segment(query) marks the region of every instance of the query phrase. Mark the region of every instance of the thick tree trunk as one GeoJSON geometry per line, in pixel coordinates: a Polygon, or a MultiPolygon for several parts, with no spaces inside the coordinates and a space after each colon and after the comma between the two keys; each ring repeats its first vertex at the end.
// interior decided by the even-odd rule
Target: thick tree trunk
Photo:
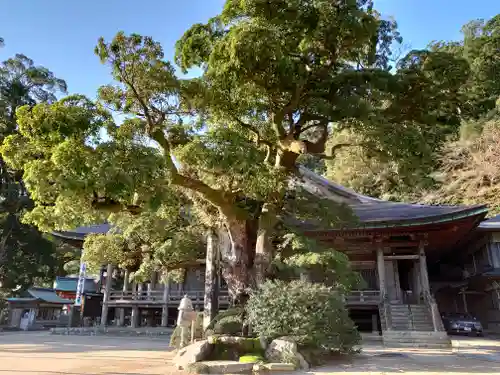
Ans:
{"type": "Polygon", "coordinates": [[[221,230],[220,237],[220,248],[222,272],[224,278],[228,286],[229,292],[235,305],[244,305],[250,292],[255,285],[253,274],[253,268],[255,247],[252,244],[252,237],[251,229],[245,220],[227,220],[224,230],[221,230]]]}
{"type": "Polygon", "coordinates": [[[271,271],[271,265],[274,254],[274,248],[272,242],[272,236],[273,230],[277,222],[277,219],[274,207],[266,202],[263,206],[260,218],[259,219],[259,224],[256,242],[254,267],[255,277],[255,281],[257,286],[263,283],[268,277],[271,271]]]}

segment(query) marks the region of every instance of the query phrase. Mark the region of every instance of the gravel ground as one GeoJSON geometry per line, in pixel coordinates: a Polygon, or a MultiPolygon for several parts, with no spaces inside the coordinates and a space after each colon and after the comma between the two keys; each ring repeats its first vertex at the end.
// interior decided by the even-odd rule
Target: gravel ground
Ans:
{"type": "MultiPolygon", "coordinates": [[[[45,333],[5,333],[0,333],[0,374],[33,375],[72,375],[105,374],[156,375],[183,374],[183,372],[175,370],[170,362],[173,355],[165,340],[146,338],[135,338],[96,336],[56,336],[45,333]]],[[[411,375],[438,374],[491,374],[500,373],[500,341],[483,339],[479,340],[460,339],[454,341],[454,350],[430,350],[404,349],[392,350],[384,349],[375,344],[365,347],[362,355],[348,362],[343,361],[313,370],[308,374],[333,374],[337,373],[370,375],[379,374],[399,374],[403,373],[411,375]]]]}

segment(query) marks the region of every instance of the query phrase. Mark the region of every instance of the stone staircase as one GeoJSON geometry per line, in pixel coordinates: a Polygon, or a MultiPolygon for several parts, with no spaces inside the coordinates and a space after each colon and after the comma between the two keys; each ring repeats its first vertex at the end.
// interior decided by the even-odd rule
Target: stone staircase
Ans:
{"type": "Polygon", "coordinates": [[[433,331],[432,317],[428,308],[426,305],[420,305],[414,304],[410,305],[404,304],[391,304],[392,329],[398,331],[433,331]]]}
{"type": "Polygon", "coordinates": [[[451,348],[451,342],[446,332],[441,330],[435,331],[432,320],[432,316],[428,305],[424,304],[419,305],[415,304],[410,305],[398,303],[386,303],[379,306],[381,321],[384,345],[391,347],[415,347],[438,348],[451,348]]]}

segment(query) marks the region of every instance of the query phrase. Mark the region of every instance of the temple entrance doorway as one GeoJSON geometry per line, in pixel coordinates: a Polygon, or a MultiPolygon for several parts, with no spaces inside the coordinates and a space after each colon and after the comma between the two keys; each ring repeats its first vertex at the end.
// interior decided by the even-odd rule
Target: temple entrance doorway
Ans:
{"type": "Polygon", "coordinates": [[[399,282],[402,294],[403,303],[413,303],[414,297],[413,288],[411,280],[412,270],[415,265],[415,260],[411,259],[398,259],[399,282]]]}

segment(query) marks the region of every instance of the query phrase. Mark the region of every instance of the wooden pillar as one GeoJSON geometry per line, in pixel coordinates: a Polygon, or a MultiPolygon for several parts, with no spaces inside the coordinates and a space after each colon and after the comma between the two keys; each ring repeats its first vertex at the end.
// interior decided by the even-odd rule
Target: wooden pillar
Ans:
{"type": "Polygon", "coordinates": [[[138,306],[134,306],[132,307],[131,318],[131,328],[137,328],[138,324],[139,314],[139,308],[138,306]]]}
{"type": "Polygon", "coordinates": [[[107,324],[108,313],[109,307],[109,297],[112,285],[112,281],[113,265],[108,263],[107,267],[107,271],[105,287],[103,301],[101,317],[101,326],[106,326],[107,324]]]}
{"type": "Polygon", "coordinates": [[[163,295],[163,304],[162,309],[161,326],[163,327],[167,327],[168,325],[168,307],[169,299],[170,285],[170,281],[171,280],[167,279],[165,281],[163,295]]]}
{"type": "Polygon", "coordinates": [[[138,300],[142,300],[144,299],[143,292],[143,284],[144,283],[140,282],[138,283],[137,284],[137,298],[138,300]]]}
{"type": "MultiPolygon", "coordinates": [[[[125,296],[128,291],[129,287],[129,271],[125,269],[124,274],[123,288],[122,290],[125,296]]],[[[124,326],[125,318],[125,308],[120,308],[119,312],[119,316],[117,320],[118,324],[116,325],[120,326],[124,326]]]]}
{"type": "Polygon", "coordinates": [[[379,242],[377,249],[377,266],[379,282],[379,289],[382,297],[385,297],[387,293],[385,275],[386,277],[385,270],[385,263],[382,244],[380,243],[379,242]]]}
{"type": "Polygon", "coordinates": [[[400,278],[398,260],[396,259],[394,260],[393,261],[394,279],[395,289],[395,296],[397,300],[402,300],[402,293],[401,289],[400,278]]]}
{"type": "Polygon", "coordinates": [[[151,299],[152,291],[154,291],[154,290],[156,286],[156,272],[153,272],[150,277],[150,280],[148,284],[147,285],[147,295],[148,299],[151,299]]]}
{"type": "Polygon", "coordinates": [[[430,286],[428,276],[427,265],[425,251],[425,245],[424,241],[420,241],[419,246],[419,257],[420,273],[420,277],[422,289],[422,292],[425,294],[430,293],[430,286]]]}
{"type": "Polygon", "coordinates": [[[218,312],[219,284],[218,280],[219,268],[218,256],[219,250],[217,243],[217,237],[212,229],[207,232],[206,257],[205,282],[204,305],[204,312],[203,327],[207,328],[210,322],[214,319],[218,312]]]}

